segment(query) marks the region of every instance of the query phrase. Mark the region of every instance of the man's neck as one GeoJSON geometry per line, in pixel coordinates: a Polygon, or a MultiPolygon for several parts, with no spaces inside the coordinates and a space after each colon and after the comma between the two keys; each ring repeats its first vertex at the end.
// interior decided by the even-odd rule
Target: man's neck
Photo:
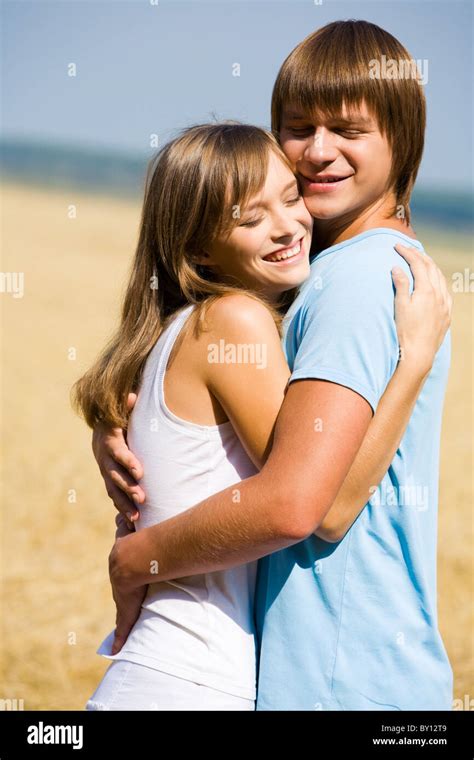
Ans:
{"type": "MultiPolygon", "coordinates": [[[[384,227],[396,230],[416,239],[415,231],[406,221],[395,216],[387,216],[390,201],[385,201],[377,207],[372,207],[364,210],[357,215],[343,215],[335,219],[329,220],[314,218],[313,234],[311,248],[311,254],[315,254],[327,248],[356,236],[366,231],[380,227],[384,227]]],[[[393,198],[391,201],[393,209],[393,198]]]]}

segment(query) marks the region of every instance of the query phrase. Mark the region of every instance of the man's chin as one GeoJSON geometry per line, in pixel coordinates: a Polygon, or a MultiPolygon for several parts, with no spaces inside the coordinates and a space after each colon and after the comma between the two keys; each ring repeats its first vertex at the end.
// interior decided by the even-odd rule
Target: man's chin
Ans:
{"type": "Polygon", "coordinates": [[[336,219],[346,214],[347,212],[347,208],[338,204],[332,205],[326,204],[314,203],[312,204],[306,204],[306,206],[313,219],[318,220],[327,220],[336,219]]]}
{"type": "Polygon", "coordinates": [[[307,209],[311,215],[315,220],[327,220],[336,219],[356,211],[356,209],[361,205],[349,199],[323,197],[312,195],[310,196],[304,196],[304,201],[307,209]]]}

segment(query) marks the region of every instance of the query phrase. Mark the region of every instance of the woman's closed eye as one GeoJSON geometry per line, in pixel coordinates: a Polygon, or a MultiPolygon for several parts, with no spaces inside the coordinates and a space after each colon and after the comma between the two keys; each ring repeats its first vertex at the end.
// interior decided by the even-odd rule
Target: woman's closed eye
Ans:
{"type": "Polygon", "coordinates": [[[286,200],[286,205],[294,205],[299,202],[302,198],[303,197],[299,192],[298,195],[294,197],[287,201],[286,200]]]}
{"type": "Polygon", "coordinates": [[[261,218],[256,218],[258,219],[253,219],[242,222],[238,225],[241,227],[254,227],[258,225],[262,220],[261,218]]]}
{"type": "MultiPolygon", "coordinates": [[[[260,218],[256,218],[245,220],[238,225],[241,227],[249,227],[251,228],[257,226],[261,222],[263,218],[259,217],[260,218]]],[[[297,195],[283,202],[285,205],[290,206],[296,205],[298,202],[302,200],[303,196],[299,192],[297,195]]]]}

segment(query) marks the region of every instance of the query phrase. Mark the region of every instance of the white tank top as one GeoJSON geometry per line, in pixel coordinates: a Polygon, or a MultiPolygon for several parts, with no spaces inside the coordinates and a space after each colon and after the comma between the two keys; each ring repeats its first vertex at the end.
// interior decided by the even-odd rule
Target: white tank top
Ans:
{"type": "MultiPolygon", "coordinates": [[[[121,652],[114,656],[110,654],[114,633],[109,634],[97,651],[110,659],[125,659],[245,698],[254,699],[256,694],[256,642],[253,610],[257,563],[253,562],[228,570],[181,578],[174,581],[153,583],[149,586],[140,616],[121,652]]],[[[195,505],[211,495],[256,473],[256,469],[247,455],[230,422],[211,426],[200,425],[178,418],[166,405],[164,394],[164,377],[172,346],[194,307],[189,305],[175,315],[161,335],[146,361],[136,404],[131,415],[128,432],[128,444],[145,468],[141,483],[146,493],[146,503],[140,507],[140,518],[136,524],[138,530],[165,520],[195,505]]]]}

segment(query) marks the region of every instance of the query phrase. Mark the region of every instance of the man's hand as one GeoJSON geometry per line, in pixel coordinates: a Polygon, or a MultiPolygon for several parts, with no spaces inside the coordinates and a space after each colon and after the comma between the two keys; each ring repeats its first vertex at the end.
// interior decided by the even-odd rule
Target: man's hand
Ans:
{"type": "Polygon", "coordinates": [[[141,607],[147,591],[147,586],[145,585],[139,587],[130,585],[123,576],[122,564],[120,559],[123,553],[124,544],[132,535],[124,518],[119,514],[116,519],[117,529],[115,543],[109,556],[109,574],[113,596],[116,606],[116,624],[115,635],[111,654],[117,654],[126,642],[129,634],[140,614],[141,607]]]}
{"type": "MultiPolygon", "coordinates": [[[[133,523],[139,518],[138,505],[145,501],[145,494],[137,481],[143,477],[143,469],[140,463],[128,447],[123,429],[97,425],[93,432],[92,449],[104,481],[107,493],[112,500],[116,508],[127,519],[129,527],[133,527],[133,523]]],[[[128,397],[128,410],[132,410],[137,398],[136,394],[131,393],[128,397]]]]}

